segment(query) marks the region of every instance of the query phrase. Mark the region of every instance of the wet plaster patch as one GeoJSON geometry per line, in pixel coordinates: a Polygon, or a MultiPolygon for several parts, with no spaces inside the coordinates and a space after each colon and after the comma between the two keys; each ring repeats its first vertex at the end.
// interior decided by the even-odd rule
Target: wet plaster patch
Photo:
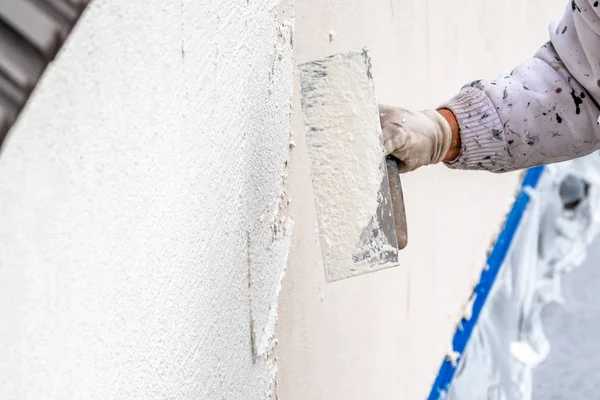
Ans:
{"type": "Polygon", "coordinates": [[[247,242],[248,284],[250,307],[250,333],[253,359],[256,363],[257,358],[268,356],[275,344],[275,327],[277,319],[277,309],[278,301],[290,247],[294,223],[290,218],[282,221],[275,222],[272,230],[260,231],[254,229],[255,234],[247,233],[247,242]]]}

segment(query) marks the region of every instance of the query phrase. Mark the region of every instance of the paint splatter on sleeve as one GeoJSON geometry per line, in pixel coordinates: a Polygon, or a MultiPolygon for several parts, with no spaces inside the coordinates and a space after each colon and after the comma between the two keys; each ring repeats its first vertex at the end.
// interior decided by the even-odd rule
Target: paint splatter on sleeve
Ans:
{"type": "Polygon", "coordinates": [[[600,148],[600,128],[597,122],[600,114],[600,5],[596,0],[569,0],[569,4],[562,18],[550,25],[551,40],[541,48],[533,58],[525,61],[509,74],[490,80],[478,80],[467,85],[445,105],[455,113],[460,125],[462,144],[461,156],[448,166],[452,168],[486,170],[494,172],[505,172],[580,157],[600,148]]]}

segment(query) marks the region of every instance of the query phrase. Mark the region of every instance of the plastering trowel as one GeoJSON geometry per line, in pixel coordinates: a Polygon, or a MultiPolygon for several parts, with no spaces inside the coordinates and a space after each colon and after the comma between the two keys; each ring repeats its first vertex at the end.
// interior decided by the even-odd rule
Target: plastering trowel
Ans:
{"type": "Polygon", "coordinates": [[[367,49],[360,49],[299,65],[302,103],[321,246],[326,279],[330,282],[399,265],[397,253],[407,245],[407,231],[403,196],[397,163],[395,159],[385,157],[377,102],[371,70],[371,62],[367,49]]]}

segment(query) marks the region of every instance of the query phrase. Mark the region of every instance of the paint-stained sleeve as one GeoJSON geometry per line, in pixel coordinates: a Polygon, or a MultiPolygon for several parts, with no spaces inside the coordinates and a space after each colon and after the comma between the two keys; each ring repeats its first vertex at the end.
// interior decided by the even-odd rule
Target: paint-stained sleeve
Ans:
{"type": "Polygon", "coordinates": [[[475,81],[466,86],[444,106],[453,111],[459,123],[462,145],[460,156],[454,162],[447,164],[450,168],[486,170],[496,172],[509,171],[576,158],[590,153],[600,148],[600,129],[598,125],[600,94],[600,11],[599,2],[595,0],[578,0],[570,2],[562,18],[550,25],[551,40],[539,50],[535,56],[519,65],[510,75],[501,76],[495,79],[475,81]]]}

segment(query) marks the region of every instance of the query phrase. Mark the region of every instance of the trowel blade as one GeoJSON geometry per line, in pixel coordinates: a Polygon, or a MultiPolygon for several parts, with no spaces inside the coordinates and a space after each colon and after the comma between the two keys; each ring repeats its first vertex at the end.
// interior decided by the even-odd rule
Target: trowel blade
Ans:
{"type": "Polygon", "coordinates": [[[326,278],[329,282],[384,269],[398,265],[398,242],[379,117],[379,111],[372,78],[370,57],[366,49],[336,55],[300,65],[300,75],[302,102],[319,230],[320,241],[326,278]]]}

